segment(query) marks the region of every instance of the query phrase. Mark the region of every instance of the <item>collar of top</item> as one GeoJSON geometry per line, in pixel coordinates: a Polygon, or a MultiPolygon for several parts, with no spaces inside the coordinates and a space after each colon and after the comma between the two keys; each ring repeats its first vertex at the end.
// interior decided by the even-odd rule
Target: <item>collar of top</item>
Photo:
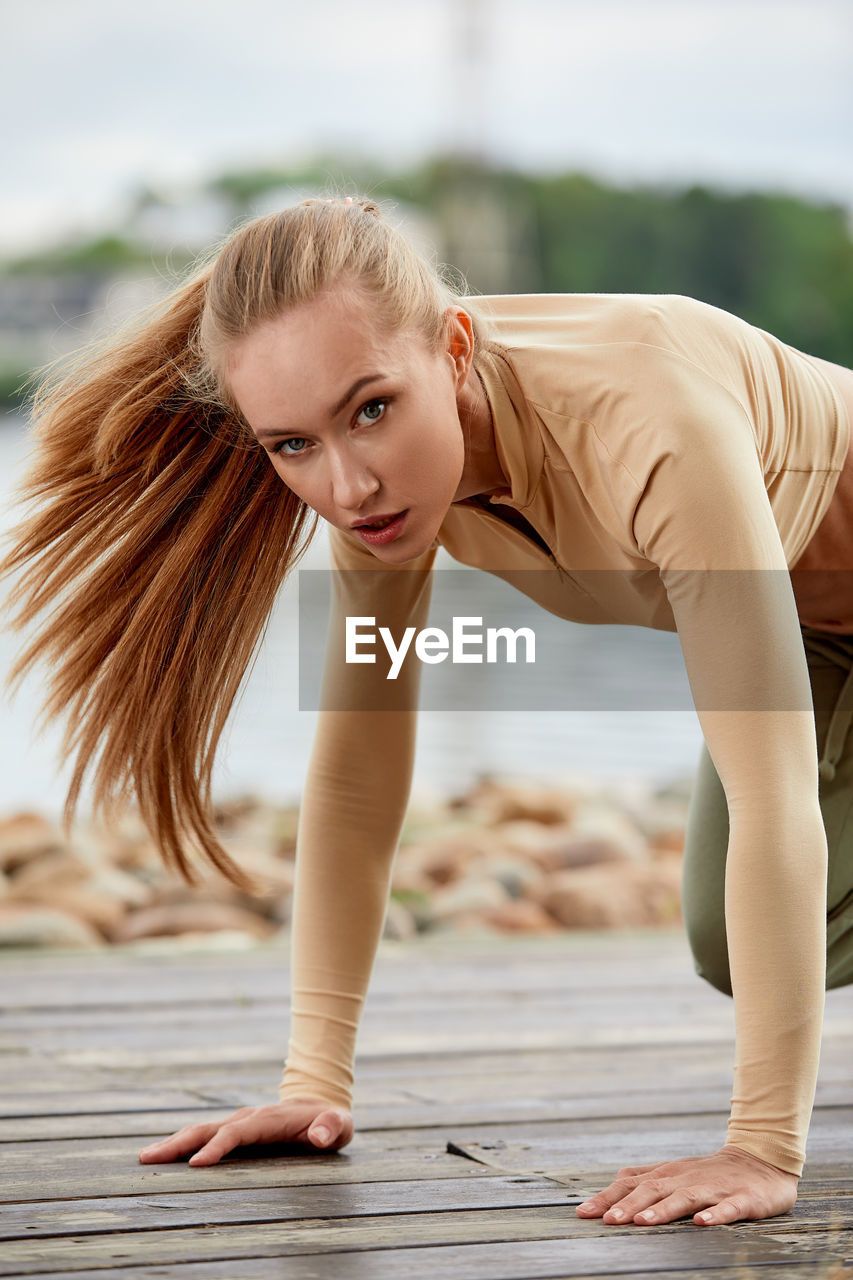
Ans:
{"type": "Polygon", "coordinates": [[[518,376],[507,349],[497,342],[491,342],[478,353],[475,368],[481,378],[492,415],[496,452],[502,469],[510,484],[510,492],[505,496],[501,492],[489,500],[524,508],[530,504],[541,474],[545,451],[533,410],[525,398],[518,376]]]}

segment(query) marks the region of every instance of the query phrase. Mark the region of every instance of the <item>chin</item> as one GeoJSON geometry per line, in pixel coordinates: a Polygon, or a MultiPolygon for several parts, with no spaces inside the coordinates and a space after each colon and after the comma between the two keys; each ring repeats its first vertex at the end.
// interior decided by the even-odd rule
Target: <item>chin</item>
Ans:
{"type": "Polygon", "coordinates": [[[404,547],[392,543],[380,548],[371,548],[372,553],[377,560],[391,564],[404,564],[415,560],[427,549],[428,543],[422,547],[408,545],[404,547]]]}

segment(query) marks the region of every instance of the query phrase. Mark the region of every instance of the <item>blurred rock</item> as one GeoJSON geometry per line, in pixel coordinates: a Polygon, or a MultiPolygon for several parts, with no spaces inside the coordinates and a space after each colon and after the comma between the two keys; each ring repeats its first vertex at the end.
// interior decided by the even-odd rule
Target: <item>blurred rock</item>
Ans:
{"type": "Polygon", "coordinates": [[[392,892],[395,900],[405,907],[411,918],[417,932],[428,932],[435,923],[435,915],[432,904],[433,890],[427,892],[393,887],[392,892]]]}
{"type": "Polygon", "coordinates": [[[576,868],[630,861],[632,857],[621,844],[606,838],[594,837],[570,839],[554,848],[551,866],[554,870],[576,868]]]}
{"type": "MultiPolygon", "coordinates": [[[[392,896],[384,926],[384,937],[409,938],[420,932],[552,932],[555,928],[669,925],[679,918],[680,871],[689,788],[652,789],[642,780],[612,785],[541,786],[522,780],[483,778],[464,795],[449,801],[421,796],[406,816],[392,872],[392,896]]],[[[202,938],[214,932],[236,939],[264,939],[286,933],[291,919],[295,865],[293,857],[299,812],[297,805],[275,807],[247,795],[217,805],[214,817],[218,835],[231,857],[256,882],[254,894],[240,891],[200,858],[193,863],[200,883],[190,887],[165,863],[134,809],[108,824],[79,825],[70,845],[52,823],[34,813],[21,813],[0,821],[0,903],[14,908],[11,918],[54,918],[54,933],[63,926],[82,941],[68,945],[99,945],[102,938],[124,944],[139,939],[202,938]]],[[[33,940],[24,945],[50,945],[51,929],[16,925],[33,940]]]]}
{"type": "Polygon", "coordinates": [[[667,860],[662,862],[628,863],[556,872],[548,880],[539,899],[540,904],[563,926],[569,928],[618,928],[677,924],[681,918],[681,867],[667,860]]]}
{"type": "Polygon", "coordinates": [[[67,849],[54,849],[34,856],[27,862],[18,866],[10,877],[10,892],[12,896],[46,887],[50,890],[83,883],[90,878],[90,867],[75,852],[67,849]]]}
{"type": "Polygon", "coordinates": [[[258,940],[251,934],[244,931],[223,929],[210,932],[189,932],[181,935],[144,937],[125,944],[137,951],[172,955],[183,952],[222,952],[250,950],[258,946],[258,940]]]}
{"type": "Polygon", "coordinates": [[[256,891],[251,894],[239,890],[218,873],[213,870],[203,872],[201,886],[196,891],[188,888],[193,901],[202,893],[209,899],[229,902],[244,909],[275,917],[277,904],[292,894],[295,875],[295,864],[273,856],[263,848],[252,846],[238,847],[230,840],[225,843],[226,850],[240,868],[256,881],[256,891]]]}
{"type": "Polygon", "coordinates": [[[418,931],[415,919],[411,911],[402,903],[391,897],[387,908],[382,935],[384,939],[403,940],[414,937],[418,931]]]}
{"type": "Polygon", "coordinates": [[[674,841],[679,834],[683,834],[686,825],[688,806],[686,801],[678,797],[648,794],[642,798],[635,798],[632,803],[628,797],[622,797],[619,802],[621,811],[630,817],[636,827],[650,845],[654,845],[658,842],[674,841]]]}
{"type": "Polygon", "coordinates": [[[685,842],[685,831],[682,827],[673,829],[664,829],[650,838],[649,847],[652,858],[657,859],[669,857],[680,858],[683,854],[685,842]]]}
{"type": "Polygon", "coordinates": [[[247,933],[258,939],[267,938],[276,932],[275,928],[255,914],[224,903],[189,902],[184,904],[161,905],[141,909],[128,915],[114,936],[114,941],[121,943],[151,936],[169,936],[190,933],[204,933],[220,930],[234,930],[247,933]]]}
{"type": "Polygon", "coordinates": [[[401,887],[418,887],[425,883],[439,886],[448,884],[461,878],[470,864],[483,855],[487,855],[497,846],[494,834],[485,830],[467,827],[461,830],[453,829],[437,834],[432,840],[408,845],[400,849],[396,859],[395,872],[401,887]]]}
{"type": "Polygon", "coordinates": [[[148,881],[132,875],[122,869],[104,865],[93,870],[86,885],[87,889],[97,893],[129,909],[142,907],[151,904],[156,893],[156,888],[148,881]]]}
{"type": "Polygon", "coordinates": [[[560,927],[555,918],[536,902],[523,900],[513,900],[496,907],[490,908],[481,913],[483,922],[490,928],[499,932],[532,934],[559,932],[560,927]]]}
{"type": "Polygon", "coordinates": [[[500,847],[495,851],[472,860],[469,866],[469,876],[492,879],[502,886],[510,899],[519,899],[531,896],[541,884],[543,877],[543,872],[539,865],[514,853],[503,851],[500,847]]]}
{"type": "Polygon", "coordinates": [[[213,807],[213,821],[220,829],[220,834],[240,829],[241,825],[247,820],[255,820],[261,806],[259,800],[251,795],[243,795],[220,801],[213,807]]]}
{"type": "Polygon", "coordinates": [[[59,851],[65,846],[65,840],[60,830],[45,818],[35,813],[24,812],[0,820],[0,868],[6,871],[13,871],[34,858],[59,851]]]}
{"type": "Polygon", "coordinates": [[[573,824],[573,838],[578,840],[606,842],[617,856],[612,860],[642,860],[647,854],[646,840],[634,821],[627,815],[599,803],[586,805],[579,809],[573,824]]]}
{"type": "Polygon", "coordinates": [[[299,812],[298,806],[289,808],[276,810],[273,826],[273,839],[272,852],[278,857],[292,860],[295,853],[296,846],[299,812]]]}
{"type": "Polygon", "coordinates": [[[475,913],[482,913],[496,907],[502,906],[510,900],[505,888],[494,880],[486,878],[465,879],[436,890],[432,896],[431,903],[432,914],[436,921],[442,921],[452,917],[475,913]]]}
{"type": "Polygon", "coordinates": [[[127,909],[124,904],[99,892],[89,883],[52,885],[42,883],[28,889],[16,891],[13,900],[17,903],[54,909],[74,918],[96,930],[103,940],[112,941],[117,935],[127,914],[127,909]]]}
{"type": "Polygon", "coordinates": [[[451,803],[454,808],[475,810],[490,825],[518,821],[529,821],[550,825],[572,821],[577,799],[565,789],[539,785],[525,781],[500,780],[485,777],[463,796],[455,798],[451,803]]]}
{"type": "Polygon", "coordinates": [[[492,830],[493,847],[499,847],[504,854],[516,855],[545,870],[553,869],[557,864],[554,851],[562,842],[573,838],[573,826],[569,823],[547,826],[531,820],[518,820],[503,823],[492,830]]]}
{"type": "Polygon", "coordinates": [[[0,906],[0,948],[9,947],[98,948],[105,945],[103,937],[90,925],[76,917],[56,909],[3,902],[0,906]]]}
{"type": "Polygon", "coordinates": [[[165,877],[167,873],[154,843],[147,835],[134,837],[129,835],[94,833],[87,836],[99,853],[102,863],[111,865],[117,869],[131,873],[145,873],[140,877],[150,882],[165,877]]]}

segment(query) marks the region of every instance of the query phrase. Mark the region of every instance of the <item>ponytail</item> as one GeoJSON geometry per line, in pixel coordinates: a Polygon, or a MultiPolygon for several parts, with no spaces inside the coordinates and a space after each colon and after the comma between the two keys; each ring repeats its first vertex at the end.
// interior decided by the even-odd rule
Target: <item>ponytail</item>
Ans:
{"type": "Polygon", "coordinates": [[[11,679],[18,682],[36,662],[46,662],[51,671],[43,714],[68,717],[62,756],[75,759],[64,819],[71,824],[85,775],[91,771],[94,809],[108,818],[133,795],[167,865],[193,886],[199,882],[189,863],[192,847],[236,885],[251,892],[255,885],[222,848],[210,823],[210,789],[215,750],[244,675],[254,658],[280,584],[311,541],[318,517],[277,478],[263,451],[232,410],[187,394],[197,363],[197,335],[210,273],[209,267],[175,293],[122,341],[87,349],[70,373],[59,368],[37,391],[33,407],[37,451],[21,497],[35,507],[13,533],[14,543],[0,574],[18,573],[9,601],[18,608],[11,625],[20,630],[51,609],[13,668],[11,679]]]}
{"type": "MultiPolygon", "coordinates": [[[[12,671],[13,682],[41,661],[51,669],[44,715],[68,717],[63,752],[75,762],[64,817],[70,826],[86,774],[92,774],[94,810],[108,817],[133,795],[167,865],[195,885],[189,854],[194,849],[242,889],[255,888],[218,842],[209,818],[213,758],[227,718],[263,633],[279,586],[309,544],[319,518],[279,479],[233,401],[224,375],[230,346],[264,322],[343,281],[356,282],[374,301],[377,316],[393,329],[415,328],[436,350],[444,334],[446,308],[459,299],[451,283],[390,224],[371,200],[313,199],[249,222],[227,238],[197,274],[123,336],[85,349],[70,369],[55,366],[34,397],[36,457],[22,494],[34,507],[18,528],[0,575],[15,573],[13,626],[23,628],[48,611],[12,671]]],[[[473,314],[475,352],[485,331],[473,314]]]]}

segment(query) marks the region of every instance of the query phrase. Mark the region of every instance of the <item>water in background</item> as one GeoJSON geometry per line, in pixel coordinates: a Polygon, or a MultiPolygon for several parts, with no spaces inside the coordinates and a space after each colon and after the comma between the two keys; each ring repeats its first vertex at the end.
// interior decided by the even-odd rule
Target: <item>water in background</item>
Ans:
{"type": "MultiPolygon", "coordinates": [[[[701,742],[700,728],[694,711],[424,711],[420,716],[414,787],[414,797],[460,792],[485,771],[551,781],[616,779],[663,782],[693,774],[701,742]]],[[[250,791],[274,802],[289,803],[300,797],[317,714],[299,710],[298,675],[297,574],[284,585],[263,646],[223,740],[216,777],[216,791],[220,798],[250,791]]],[[[66,775],[57,770],[60,729],[53,727],[36,737],[35,726],[42,690],[39,676],[30,676],[12,702],[3,699],[0,747],[0,815],[27,806],[58,814],[64,795],[66,775]]],[[[9,417],[0,420],[0,531],[15,522],[8,505],[28,446],[23,421],[9,417]]],[[[328,568],[327,540],[321,529],[300,564],[305,568],[328,568]]],[[[567,666],[574,650],[587,641],[590,628],[565,622],[567,666]]],[[[19,643],[19,637],[0,632],[0,670],[4,679],[19,643]]],[[[455,567],[457,563],[440,551],[439,567],[455,567]]]]}

